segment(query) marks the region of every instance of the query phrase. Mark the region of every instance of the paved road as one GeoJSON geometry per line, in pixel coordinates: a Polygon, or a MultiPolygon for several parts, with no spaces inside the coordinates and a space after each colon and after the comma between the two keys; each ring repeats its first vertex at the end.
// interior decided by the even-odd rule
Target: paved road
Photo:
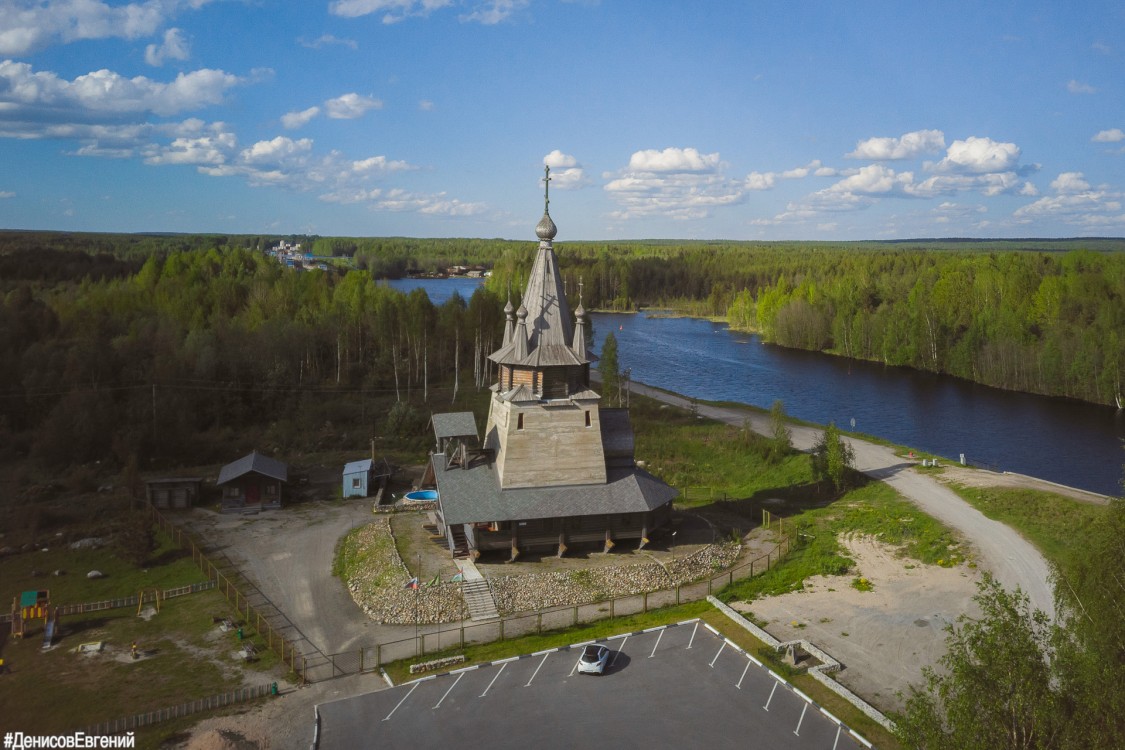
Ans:
{"type": "MultiPolygon", "coordinates": [[[[926,513],[958,531],[975,550],[978,563],[1009,590],[1019,587],[1029,598],[1032,606],[1051,615],[1054,610],[1047,562],[1039,551],[1010,527],[986,517],[941,483],[912,469],[912,464],[896,456],[890,448],[854,438],[844,438],[854,450],[856,468],[868,476],[886,482],[926,513]]],[[[742,409],[699,404],[696,411],[700,415],[740,427],[748,420],[755,431],[769,435],[769,415],[742,409]]],[[[668,404],[690,409],[692,404],[689,399],[634,382],[630,385],[634,391],[668,404]]],[[[818,428],[790,425],[794,448],[810,451],[823,432],[818,428]]]]}

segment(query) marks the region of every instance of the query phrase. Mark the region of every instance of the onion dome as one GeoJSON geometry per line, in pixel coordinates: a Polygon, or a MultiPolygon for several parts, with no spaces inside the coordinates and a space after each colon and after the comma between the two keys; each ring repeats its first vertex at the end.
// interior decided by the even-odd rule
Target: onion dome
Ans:
{"type": "Polygon", "coordinates": [[[536,234],[539,239],[545,241],[553,240],[557,233],[557,227],[546,211],[536,227],[536,234]]]}

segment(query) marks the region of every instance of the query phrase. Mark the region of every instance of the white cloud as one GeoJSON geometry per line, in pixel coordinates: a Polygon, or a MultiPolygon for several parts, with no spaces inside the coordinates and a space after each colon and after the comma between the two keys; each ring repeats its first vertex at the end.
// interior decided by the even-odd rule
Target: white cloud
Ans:
{"type": "Polygon", "coordinates": [[[1125,214],[1121,214],[1123,195],[1103,188],[1093,189],[1080,172],[1066,172],[1061,174],[1050,184],[1056,195],[1043,197],[1016,210],[1012,217],[1019,223],[1029,223],[1041,219],[1055,219],[1079,227],[1092,228],[1125,227],[1125,214]]]}
{"type": "Polygon", "coordinates": [[[945,148],[944,133],[939,130],[921,130],[904,134],[901,138],[885,137],[875,137],[858,142],[854,151],[846,155],[846,158],[862,159],[879,161],[890,160],[900,160],[914,158],[925,153],[936,153],[945,148]]]}
{"type": "Polygon", "coordinates": [[[590,182],[583,168],[574,156],[566,154],[556,149],[543,157],[543,163],[551,168],[551,180],[552,186],[562,190],[577,189],[588,186],[590,182]]]}
{"type": "Polygon", "coordinates": [[[824,195],[837,194],[842,196],[860,194],[885,194],[895,192],[903,192],[913,182],[913,172],[907,172],[897,173],[893,170],[880,164],[872,164],[859,169],[858,172],[841,180],[833,185],[819,192],[824,195]]]}
{"type": "Polygon", "coordinates": [[[235,151],[237,144],[236,134],[226,129],[224,123],[214,123],[203,135],[177,137],[169,145],[150,148],[144,162],[151,165],[223,165],[235,151]]]}
{"type": "Polygon", "coordinates": [[[955,140],[948,148],[946,157],[936,164],[925,165],[937,172],[952,172],[978,174],[1002,172],[1016,169],[1021,155],[1021,149],[1014,143],[998,142],[986,137],[971,136],[963,140],[955,140]]]}
{"type": "Polygon", "coordinates": [[[1039,192],[1035,185],[1028,181],[1022,187],[1019,191],[1020,195],[1032,197],[1039,195],[1039,192]]]}
{"type": "Polygon", "coordinates": [[[467,202],[454,198],[448,198],[445,192],[435,194],[415,193],[397,188],[386,190],[376,188],[368,190],[343,188],[319,195],[319,199],[325,202],[345,204],[358,203],[368,203],[373,210],[395,212],[416,212],[429,215],[460,216],[477,215],[487,210],[486,204],[478,202],[467,202]]]}
{"type": "Polygon", "coordinates": [[[820,160],[814,160],[805,166],[784,171],[780,173],[780,177],[784,179],[802,179],[806,177],[811,173],[819,171],[822,167],[820,160]]]}
{"type": "Polygon", "coordinates": [[[295,111],[287,113],[281,117],[281,124],[287,129],[294,129],[302,127],[317,116],[321,111],[318,106],[313,106],[301,111],[295,111]]]}
{"type": "Polygon", "coordinates": [[[452,0],[335,0],[329,4],[329,12],[338,16],[352,18],[378,13],[384,13],[382,20],[384,24],[393,24],[410,17],[426,17],[432,12],[452,5],[452,0]]]}
{"type": "Polygon", "coordinates": [[[752,172],[747,176],[744,185],[747,190],[759,191],[772,189],[778,179],[803,179],[811,174],[818,176],[834,176],[838,172],[834,169],[824,167],[819,160],[813,160],[806,165],[779,172],[752,172]]]}
{"type": "Polygon", "coordinates": [[[424,111],[427,112],[435,110],[435,105],[433,101],[424,99],[419,101],[418,107],[420,111],[424,111]]]}
{"type": "Polygon", "coordinates": [[[6,199],[15,197],[16,193],[12,191],[0,191],[0,199],[6,199]]]}
{"type": "Polygon", "coordinates": [[[220,70],[204,69],[178,74],[174,80],[166,83],[139,76],[130,79],[106,69],[91,72],[68,81],[49,71],[34,72],[29,64],[0,60],[0,122],[21,112],[24,118],[50,113],[53,120],[65,112],[76,119],[87,119],[99,113],[108,114],[151,112],[158,115],[169,115],[221,102],[227,90],[243,82],[241,78],[220,70]]]}
{"type": "Polygon", "coordinates": [[[346,46],[354,50],[358,48],[357,42],[355,40],[343,38],[338,38],[331,34],[324,34],[314,40],[299,39],[298,43],[307,48],[314,49],[319,49],[324,46],[335,45],[346,46]]]}
{"type": "Polygon", "coordinates": [[[182,31],[177,28],[170,28],[165,32],[162,45],[151,44],[146,47],[145,60],[149,65],[160,67],[166,59],[187,60],[190,55],[190,43],[184,36],[182,31]]]}
{"type": "Polygon", "coordinates": [[[355,119],[372,109],[381,109],[382,104],[380,100],[358,94],[353,92],[325,101],[324,104],[328,117],[335,119],[355,119]]]}
{"type": "Polygon", "coordinates": [[[460,20],[464,22],[478,22],[484,25],[494,25],[502,22],[511,17],[514,13],[527,7],[529,0],[487,0],[476,7],[473,12],[460,16],[460,20]]]}
{"type": "Polygon", "coordinates": [[[662,150],[645,150],[632,153],[628,166],[609,181],[603,188],[621,208],[609,215],[620,220],[655,215],[675,219],[695,219],[707,217],[715,207],[736,203],[743,198],[746,187],[742,182],[733,180],[721,173],[724,168],[718,153],[704,154],[693,148],[669,148],[662,150]]]}
{"type": "Polygon", "coordinates": [[[1059,174],[1057,178],[1051,182],[1051,188],[1060,194],[1069,193],[1080,193],[1090,191],[1090,185],[1084,178],[1083,172],[1065,172],[1059,174]]]}
{"type": "Polygon", "coordinates": [[[1120,127],[1101,131],[1092,138],[1092,142],[1105,143],[1113,143],[1120,142],[1125,139],[1125,132],[1120,127]]]}
{"type": "Polygon", "coordinates": [[[1072,79],[1067,84],[1067,90],[1073,94],[1092,94],[1096,93],[1097,89],[1089,84],[1072,79]]]}
{"type": "Polygon", "coordinates": [[[981,174],[945,174],[935,175],[906,187],[906,193],[912,196],[925,198],[972,190],[978,190],[986,196],[992,196],[1026,190],[1028,183],[1021,184],[1021,177],[1015,171],[981,174]]]}
{"type": "Polygon", "coordinates": [[[555,149],[543,157],[543,164],[554,169],[569,168],[578,166],[578,162],[574,156],[565,154],[559,150],[555,149]]]}
{"type": "Polygon", "coordinates": [[[404,161],[390,160],[381,155],[351,162],[351,170],[356,173],[366,174],[410,170],[416,168],[404,161]]]}
{"type": "Polygon", "coordinates": [[[763,173],[754,171],[750,173],[746,179],[745,184],[746,189],[751,190],[768,190],[774,187],[776,180],[776,174],[772,172],[767,172],[763,173]]]}
{"type": "Polygon", "coordinates": [[[246,164],[276,164],[292,160],[295,157],[304,157],[310,152],[313,144],[312,139],[304,138],[296,141],[285,136],[277,136],[271,140],[265,141],[259,141],[241,152],[240,157],[241,161],[246,164]]]}
{"type": "Polygon", "coordinates": [[[671,147],[660,151],[653,149],[638,151],[631,155],[628,170],[651,172],[690,172],[701,173],[713,171],[719,166],[719,153],[700,154],[698,150],[690,147],[685,149],[671,147]]]}
{"type": "Polygon", "coordinates": [[[67,43],[79,40],[111,38],[135,39],[152,36],[170,18],[184,8],[200,8],[210,0],[148,0],[112,6],[99,0],[4,0],[0,5],[0,55],[26,55],[56,42],[67,43]]]}

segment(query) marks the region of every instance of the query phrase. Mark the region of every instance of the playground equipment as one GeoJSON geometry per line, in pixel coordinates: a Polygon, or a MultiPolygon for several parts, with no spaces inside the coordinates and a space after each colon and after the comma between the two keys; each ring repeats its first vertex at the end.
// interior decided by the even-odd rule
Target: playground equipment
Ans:
{"type": "Polygon", "coordinates": [[[45,650],[52,647],[53,641],[57,634],[60,614],[60,610],[58,606],[53,607],[51,616],[45,622],[44,641],[42,647],[45,650]]]}
{"type": "Polygon", "coordinates": [[[45,627],[49,619],[50,598],[49,591],[26,591],[21,593],[19,597],[14,597],[12,607],[12,621],[11,634],[13,638],[22,638],[26,633],[27,621],[43,618],[45,627]]]}
{"type": "Polygon", "coordinates": [[[161,590],[158,588],[153,588],[149,589],[141,589],[138,594],[137,611],[137,616],[141,616],[145,602],[146,591],[151,593],[153,602],[155,603],[156,612],[159,613],[160,609],[161,590]]]}

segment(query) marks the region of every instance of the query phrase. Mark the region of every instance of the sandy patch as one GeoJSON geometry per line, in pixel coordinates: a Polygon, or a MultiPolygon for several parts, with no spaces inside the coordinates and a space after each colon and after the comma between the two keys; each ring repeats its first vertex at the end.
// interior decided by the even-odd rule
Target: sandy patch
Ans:
{"type": "Polygon", "coordinates": [[[909,684],[920,684],[922,666],[934,665],[945,652],[945,627],[963,613],[974,613],[977,573],[963,565],[951,568],[927,565],[897,555],[897,549],[867,537],[841,537],[841,542],[858,564],[850,574],[836,577],[816,576],[805,581],[805,590],[731,606],[752,616],[781,641],[803,639],[813,642],[841,662],[843,668],[836,678],[884,711],[903,707],[897,693],[907,694],[909,684]],[[873,590],[860,592],[851,585],[855,577],[867,578],[873,590]]]}

